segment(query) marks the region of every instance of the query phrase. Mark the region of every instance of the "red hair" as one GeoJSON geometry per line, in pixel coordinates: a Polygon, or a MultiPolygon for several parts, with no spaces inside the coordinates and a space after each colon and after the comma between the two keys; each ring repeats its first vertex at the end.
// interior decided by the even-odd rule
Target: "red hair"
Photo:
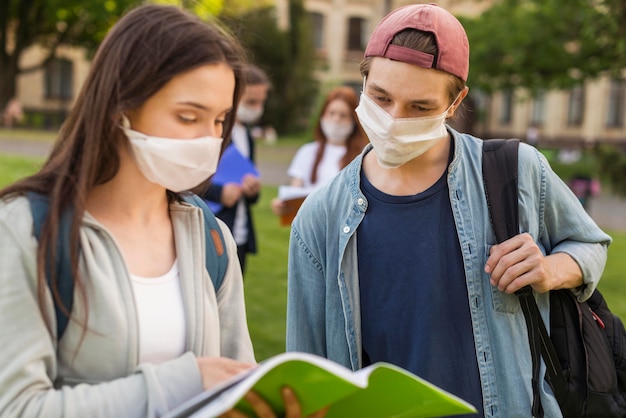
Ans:
{"type": "Polygon", "coordinates": [[[328,93],[322,106],[319,115],[313,134],[314,140],[319,144],[312,169],[311,174],[311,183],[314,184],[317,180],[317,169],[323,157],[327,140],[321,128],[321,120],[329,104],[336,100],[340,100],[346,103],[352,111],[351,114],[354,125],[353,131],[348,138],[346,142],[346,152],[340,163],[340,168],[344,168],[349,163],[360,153],[368,141],[357,117],[355,110],[358,104],[358,98],[356,92],[351,87],[341,86],[333,89],[328,93]]]}

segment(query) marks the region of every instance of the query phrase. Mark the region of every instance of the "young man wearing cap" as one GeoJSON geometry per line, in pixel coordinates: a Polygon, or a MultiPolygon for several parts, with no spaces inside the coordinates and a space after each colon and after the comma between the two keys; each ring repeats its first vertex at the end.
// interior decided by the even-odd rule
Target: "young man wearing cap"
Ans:
{"type": "MultiPolygon", "coordinates": [[[[592,293],[603,270],[610,238],[595,225],[563,182],[553,173],[545,159],[533,148],[521,143],[519,153],[519,206],[522,234],[497,246],[490,224],[481,175],[482,140],[456,131],[446,125],[468,93],[469,47],[465,31],[457,19],[439,6],[419,4],[395,9],[379,23],[370,38],[361,67],[365,87],[356,113],[372,144],[330,183],[308,197],[294,221],[290,238],[287,325],[287,350],[317,353],[355,370],[380,360],[396,364],[472,403],[483,417],[531,417],[531,360],[525,323],[515,291],[531,284],[545,319],[549,308],[548,289],[571,288],[583,299],[592,293]]],[[[547,383],[540,382],[541,400],[545,416],[556,417],[562,415],[547,383]]]]}

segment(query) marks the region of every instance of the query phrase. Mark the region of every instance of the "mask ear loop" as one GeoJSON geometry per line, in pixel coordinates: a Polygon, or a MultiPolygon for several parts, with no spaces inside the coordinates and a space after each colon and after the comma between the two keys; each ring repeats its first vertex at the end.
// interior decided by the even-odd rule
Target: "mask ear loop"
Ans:
{"type": "MultiPolygon", "coordinates": [[[[464,90],[461,90],[452,102],[445,112],[446,113],[446,117],[445,120],[447,120],[453,116],[449,117],[447,115],[450,110],[454,105],[455,103],[459,98],[464,90]]],[[[460,102],[459,105],[460,107],[460,102]]]]}
{"type": "Polygon", "coordinates": [[[123,113],[121,114],[122,118],[122,127],[126,129],[130,129],[131,127],[130,121],[127,116],[123,113]]]}

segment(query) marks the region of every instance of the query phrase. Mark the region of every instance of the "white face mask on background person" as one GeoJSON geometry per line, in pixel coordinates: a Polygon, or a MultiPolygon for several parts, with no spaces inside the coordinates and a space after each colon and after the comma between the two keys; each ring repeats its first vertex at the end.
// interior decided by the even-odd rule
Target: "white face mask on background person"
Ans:
{"type": "Polygon", "coordinates": [[[246,124],[250,124],[258,121],[261,117],[263,113],[263,107],[250,107],[243,104],[239,104],[236,113],[236,119],[240,122],[246,124]]]}
{"type": "Polygon", "coordinates": [[[442,114],[433,116],[395,119],[391,116],[363,92],[356,110],[357,116],[373,147],[380,165],[386,168],[396,168],[417,157],[428,150],[447,135],[445,123],[448,111],[452,108],[454,101],[442,114]]]}
{"type": "Polygon", "coordinates": [[[338,122],[324,118],[323,117],[320,121],[321,130],[328,142],[332,144],[341,145],[345,143],[350,135],[354,129],[354,122],[338,122]]]}
{"type": "Polygon", "coordinates": [[[218,164],[221,151],[222,138],[209,136],[192,139],[173,139],[151,136],[130,129],[130,122],[127,117],[123,115],[123,124],[122,129],[129,140],[134,159],[140,171],[149,181],[160,185],[173,192],[179,192],[191,189],[204,181],[215,173],[218,164]]]}

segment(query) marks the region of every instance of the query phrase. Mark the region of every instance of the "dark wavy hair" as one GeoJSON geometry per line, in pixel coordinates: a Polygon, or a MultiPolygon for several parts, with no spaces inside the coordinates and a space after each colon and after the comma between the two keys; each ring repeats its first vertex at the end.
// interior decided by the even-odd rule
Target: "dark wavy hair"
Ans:
{"type": "MultiPolygon", "coordinates": [[[[70,237],[71,243],[78,243],[78,232],[84,212],[86,195],[95,186],[111,180],[120,168],[120,148],[126,145],[127,139],[119,128],[122,113],[139,107],[177,75],[207,64],[225,63],[233,70],[235,77],[235,89],[232,101],[233,110],[226,117],[223,135],[225,147],[231,131],[237,106],[245,84],[243,77],[245,57],[241,46],[216,23],[203,22],[196,16],[177,7],[157,5],[143,5],[129,12],[111,29],[98,49],[87,78],[48,158],[39,172],[0,191],[0,198],[10,198],[31,191],[47,196],[50,204],[48,217],[43,226],[37,253],[38,296],[40,305],[43,306],[46,282],[44,271],[44,260],[49,256],[56,260],[55,244],[59,233],[60,216],[69,208],[73,208],[70,237]]],[[[77,245],[71,245],[72,273],[80,296],[85,300],[85,289],[77,269],[77,245]]],[[[62,305],[53,275],[51,290],[56,302],[69,317],[68,309],[62,305]]],[[[178,197],[168,192],[168,198],[172,200],[178,197]]]]}
{"type": "Polygon", "coordinates": [[[336,100],[341,100],[347,104],[352,111],[351,116],[354,123],[354,128],[346,142],[346,152],[340,162],[342,169],[357,156],[368,142],[367,138],[360,124],[357,116],[355,110],[358,104],[358,98],[355,91],[351,87],[341,86],[333,89],[328,93],[320,110],[318,118],[313,134],[314,140],[319,143],[311,173],[311,183],[317,182],[317,169],[323,157],[327,140],[321,128],[321,119],[327,108],[330,103],[336,100]]]}

